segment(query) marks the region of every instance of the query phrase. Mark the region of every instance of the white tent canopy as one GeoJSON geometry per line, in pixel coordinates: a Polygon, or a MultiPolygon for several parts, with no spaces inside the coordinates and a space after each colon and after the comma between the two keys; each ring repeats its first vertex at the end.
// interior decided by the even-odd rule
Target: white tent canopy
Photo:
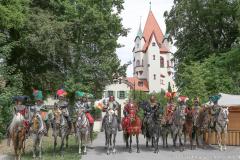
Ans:
{"type": "MultiPolygon", "coordinates": [[[[240,95],[232,95],[228,94],[220,93],[221,97],[218,102],[219,105],[222,106],[229,106],[227,107],[234,106],[240,106],[240,95]]],[[[210,102],[207,102],[207,104],[210,104],[210,102]]]]}

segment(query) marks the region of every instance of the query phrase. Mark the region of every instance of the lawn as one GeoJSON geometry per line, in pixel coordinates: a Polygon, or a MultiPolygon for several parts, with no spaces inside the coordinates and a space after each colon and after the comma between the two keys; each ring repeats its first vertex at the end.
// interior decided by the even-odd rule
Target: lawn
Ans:
{"type": "MultiPolygon", "coordinates": [[[[81,159],[81,155],[78,154],[78,146],[74,135],[71,135],[69,138],[69,147],[65,149],[64,156],[65,157],[61,157],[60,154],[60,137],[58,137],[57,150],[56,157],[53,156],[53,138],[50,132],[49,137],[44,137],[43,142],[43,147],[42,156],[43,156],[42,160],[54,160],[52,159],[59,160],[63,160],[67,159],[72,160],[77,160],[81,159]]],[[[32,160],[32,142],[30,137],[26,142],[26,152],[22,157],[23,160],[32,160]]],[[[13,150],[13,146],[9,147],[5,144],[7,144],[5,139],[0,145],[0,155],[2,154],[9,155],[13,156],[14,151],[13,150]]],[[[94,133],[94,138],[96,138],[97,134],[98,133],[94,133]]]]}

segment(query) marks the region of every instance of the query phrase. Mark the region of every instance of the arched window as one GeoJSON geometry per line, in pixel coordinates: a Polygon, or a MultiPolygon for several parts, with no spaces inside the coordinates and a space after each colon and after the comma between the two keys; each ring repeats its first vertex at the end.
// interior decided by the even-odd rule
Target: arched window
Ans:
{"type": "Polygon", "coordinates": [[[170,67],[169,60],[167,62],[167,67],[170,67]]]}
{"type": "Polygon", "coordinates": [[[142,66],[144,66],[144,60],[142,58],[142,66]]]}
{"type": "Polygon", "coordinates": [[[137,60],[136,62],[136,66],[140,66],[140,60],[137,60]]]}
{"type": "Polygon", "coordinates": [[[156,80],[156,74],[154,74],[154,80],[156,80]]]}
{"type": "Polygon", "coordinates": [[[160,58],[160,68],[164,68],[164,59],[161,55],[160,58]]]}
{"type": "Polygon", "coordinates": [[[155,60],[155,55],[153,55],[153,60],[155,60]]]}

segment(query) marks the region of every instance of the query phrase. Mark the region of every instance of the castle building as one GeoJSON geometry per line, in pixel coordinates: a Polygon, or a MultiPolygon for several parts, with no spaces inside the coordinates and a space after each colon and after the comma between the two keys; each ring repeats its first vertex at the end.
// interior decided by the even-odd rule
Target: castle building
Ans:
{"type": "Polygon", "coordinates": [[[174,66],[173,55],[170,51],[169,42],[168,44],[167,38],[165,38],[159,25],[152,11],[150,9],[145,26],[143,32],[140,24],[135,40],[135,44],[133,50],[133,77],[129,77],[128,80],[133,81],[136,87],[134,88],[144,88],[144,91],[150,93],[154,92],[167,91],[169,84],[174,91],[175,89],[174,76],[173,71],[174,73],[173,66],[174,66]]]}

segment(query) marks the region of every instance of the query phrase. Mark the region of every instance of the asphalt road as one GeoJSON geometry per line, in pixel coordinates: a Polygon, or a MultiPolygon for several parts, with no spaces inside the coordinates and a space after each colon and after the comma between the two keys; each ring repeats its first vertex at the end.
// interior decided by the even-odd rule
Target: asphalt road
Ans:
{"type": "Polygon", "coordinates": [[[136,153],[136,145],[135,136],[133,139],[133,152],[129,153],[125,146],[122,135],[122,132],[119,132],[117,138],[116,146],[117,152],[118,153],[114,154],[107,155],[106,152],[104,145],[105,138],[103,133],[99,133],[97,139],[93,142],[91,150],[89,147],[87,155],[84,155],[82,159],[85,160],[95,160],[93,159],[100,160],[236,160],[240,159],[240,147],[230,146],[228,146],[227,150],[222,152],[217,149],[217,146],[213,146],[208,148],[209,149],[202,149],[198,148],[195,150],[190,150],[189,146],[186,147],[185,151],[181,152],[177,149],[174,153],[172,150],[171,144],[168,149],[163,149],[161,145],[163,144],[160,140],[160,150],[158,154],[153,153],[153,149],[151,147],[146,149],[145,144],[145,140],[143,136],[141,134],[140,139],[140,153],[136,153]]]}

